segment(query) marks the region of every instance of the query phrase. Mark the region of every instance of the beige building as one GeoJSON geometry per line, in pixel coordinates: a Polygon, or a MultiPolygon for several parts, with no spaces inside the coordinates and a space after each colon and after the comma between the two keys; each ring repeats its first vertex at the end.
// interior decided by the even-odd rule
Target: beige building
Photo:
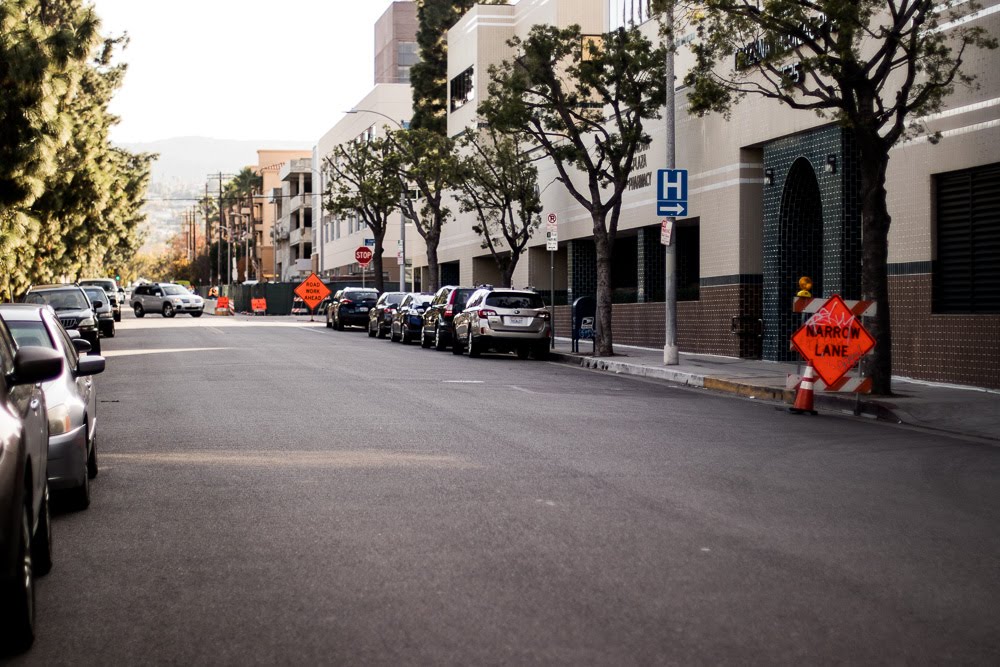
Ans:
{"type": "Polygon", "coordinates": [[[262,178],[262,195],[256,199],[253,213],[256,255],[255,260],[258,271],[258,280],[274,280],[276,274],[274,233],[277,216],[274,201],[270,196],[273,191],[281,186],[281,167],[291,160],[309,158],[311,152],[300,150],[275,150],[263,149],[257,151],[258,161],[255,170],[262,178]]]}
{"type": "Polygon", "coordinates": [[[391,3],[389,7],[376,23],[374,29],[375,63],[374,84],[410,84],[410,68],[419,61],[419,52],[416,36],[418,24],[416,3],[411,1],[397,1],[391,3]]]}
{"type": "MultiPolygon", "coordinates": [[[[859,299],[861,254],[858,154],[848,134],[813,115],[750,96],[733,110],[732,118],[688,116],[683,88],[677,94],[677,166],[689,170],[689,215],[677,224],[679,341],[683,351],[775,360],[791,359],[787,340],[799,320],[789,308],[798,276],[809,275],[817,282],[813,293],[859,299]]],[[[1000,224],[995,203],[1000,198],[1000,83],[995,70],[996,52],[974,51],[966,56],[967,70],[979,76],[979,90],[960,89],[948,102],[946,110],[928,119],[931,128],[943,132],[939,146],[920,139],[904,143],[893,149],[887,187],[891,217],[889,266],[894,334],[894,369],[898,375],[1000,388],[1000,353],[988,342],[1000,335],[1000,224]]],[[[456,136],[476,123],[476,109],[488,84],[487,67],[512,55],[505,42],[513,35],[525,36],[533,24],[580,25],[585,33],[599,33],[629,17],[630,5],[599,0],[523,0],[514,6],[474,6],[449,33],[449,135],[456,136]]],[[[648,128],[653,142],[640,156],[623,207],[611,273],[615,289],[614,334],[616,343],[663,347],[664,262],[656,210],[656,174],[665,154],[665,126],[656,121],[648,128]]],[[[560,302],[595,292],[595,251],[589,217],[555,180],[554,167],[543,162],[538,166],[545,214],[558,215],[559,252],[554,255],[560,302]]],[[[460,216],[445,226],[439,249],[443,283],[474,284],[498,279],[494,263],[473,232],[471,216],[460,216]]],[[[548,289],[550,258],[544,247],[544,234],[537,234],[514,276],[514,284],[548,289]]],[[[996,35],[1000,33],[995,1],[970,19],[996,35]]],[[[678,61],[678,80],[690,63],[690,54],[682,48],[678,61]]],[[[656,24],[646,23],[642,29],[655,40],[656,24]]],[[[416,267],[427,263],[418,249],[416,267]]]]}

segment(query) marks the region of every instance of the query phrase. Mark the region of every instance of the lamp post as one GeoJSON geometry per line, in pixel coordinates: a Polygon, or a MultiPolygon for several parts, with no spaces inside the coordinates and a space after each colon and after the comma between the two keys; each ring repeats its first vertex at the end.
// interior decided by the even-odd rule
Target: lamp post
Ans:
{"type": "MultiPolygon", "coordinates": [[[[665,169],[675,169],[675,81],[674,52],[676,41],[674,37],[675,20],[673,0],[667,0],[664,8],[668,30],[666,37],[666,94],[664,120],[666,124],[665,141],[666,146],[665,169]]],[[[665,343],[663,351],[663,361],[665,365],[679,365],[679,349],[677,343],[677,323],[676,314],[677,292],[676,269],[677,265],[676,254],[676,242],[672,240],[670,244],[665,246],[665,343]]],[[[675,221],[670,217],[667,224],[672,225],[675,221]]]]}
{"type": "MultiPolygon", "coordinates": [[[[405,275],[406,267],[405,216],[400,207],[400,233],[401,255],[399,287],[400,291],[405,291],[406,279],[405,275]]],[[[359,109],[355,108],[344,112],[346,114],[368,113],[380,116],[390,121],[400,130],[405,130],[408,124],[404,121],[398,121],[387,115],[381,112],[369,109],[359,109]]],[[[402,196],[407,196],[408,192],[408,188],[402,188],[403,192],[402,196]]]]}

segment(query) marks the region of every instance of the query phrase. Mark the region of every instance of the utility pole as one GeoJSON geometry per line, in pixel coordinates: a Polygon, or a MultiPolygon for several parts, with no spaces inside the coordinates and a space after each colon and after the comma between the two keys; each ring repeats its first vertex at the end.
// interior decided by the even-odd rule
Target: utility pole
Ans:
{"type": "Polygon", "coordinates": [[[206,181],[205,188],[205,196],[204,200],[205,208],[204,212],[205,232],[205,242],[206,268],[205,283],[210,286],[212,282],[210,249],[212,236],[211,237],[209,200],[209,187],[206,181]]]}
{"type": "MultiPolygon", "coordinates": [[[[666,40],[666,106],[664,116],[666,125],[665,140],[666,149],[665,169],[675,170],[675,89],[674,52],[676,42],[674,38],[675,19],[674,14],[674,0],[667,0],[665,6],[667,31],[666,40]]],[[[665,365],[679,365],[679,351],[677,343],[677,331],[676,308],[677,297],[676,284],[676,271],[677,263],[675,242],[671,238],[671,243],[665,246],[665,343],[663,351],[663,360],[665,365]]],[[[671,229],[676,221],[672,218],[667,218],[667,224],[671,229]]]]}

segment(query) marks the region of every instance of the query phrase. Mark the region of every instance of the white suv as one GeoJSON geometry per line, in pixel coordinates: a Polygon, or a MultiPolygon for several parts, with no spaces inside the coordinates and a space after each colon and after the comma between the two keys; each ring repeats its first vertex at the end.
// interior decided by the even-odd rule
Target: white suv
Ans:
{"type": "Polygon", "coordinates": [[[485,287],[475,291],[469,299],[464,310],[454,317],[455,341],[452,352],[457,355],[467,352],[470,357],[477,357],[484,351],[515,352],[521,360],[532,354],[536,359],[543,359],[548,355],[551,333],[550,313],[546,309],[542,298],[535,291],[485,287]]]}
{"type": "Polygon", "coordinates": [[[166,283],[155,283],[147,285],[140,285],[133,290],[131,304],[136,317],[142,318],[146,313],[159,313],[168,318],[174,317],[178,313],[188,313],[195,317],[200,317],[204,310],[204,300],[181,285],[166,283]]]}

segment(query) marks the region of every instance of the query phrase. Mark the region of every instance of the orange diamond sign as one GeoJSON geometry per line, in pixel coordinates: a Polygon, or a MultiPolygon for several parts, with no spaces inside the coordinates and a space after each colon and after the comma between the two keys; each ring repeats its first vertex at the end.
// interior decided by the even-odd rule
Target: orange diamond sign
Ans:
{"type": "Polygon", "coordinates": [[[792,337],[792,342],[795,347],[813,366],[819,376],[827,386],[832,385],[850,370],[865,355],[875,346],[875,341],[852,311],[838,295],[833,295],[792,337]]]}
{"type": "Polygon", "coordinates": [[[311,310],[314,310],[321,301],[331,293],[328,287],[313,272],[309,277],[294,289],[294,293],[300,297],[311,310]]]}

